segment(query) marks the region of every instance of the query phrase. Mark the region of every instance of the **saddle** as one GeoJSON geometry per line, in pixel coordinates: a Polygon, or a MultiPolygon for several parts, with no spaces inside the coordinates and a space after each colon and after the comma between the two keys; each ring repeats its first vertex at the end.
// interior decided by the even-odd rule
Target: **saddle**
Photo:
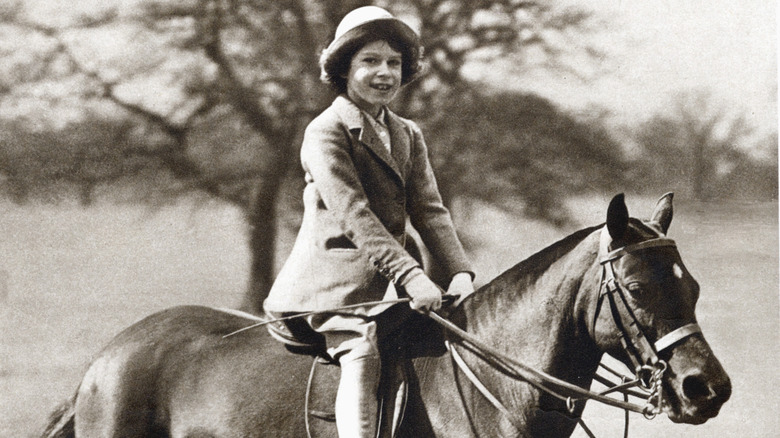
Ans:
{"type": "MultiPolygon", "coordinates": [[[[379,438],[393,438],[401,426],[410,396],[410,379],[413,373],[411,358],[426,356],[436,356],[446,353],[443,330],[430,319],[410,310],[406,304],[387,309],[391,317],[405,318],[402,327],[385,337],[379,347],[382,360],[382,374],[380,379],[379,396],[380,404],[377,429],[379,438]]],[[[306,388],[304,415],[309,438],[337,437],[334,406],[340,378],[340,365],[327,354],[324,336],[312,330],[305,321],[296,318],[272,322],[266,325],[271,336],[283,343],[286,348],[293,353],[314,356],[306,388]]]]}

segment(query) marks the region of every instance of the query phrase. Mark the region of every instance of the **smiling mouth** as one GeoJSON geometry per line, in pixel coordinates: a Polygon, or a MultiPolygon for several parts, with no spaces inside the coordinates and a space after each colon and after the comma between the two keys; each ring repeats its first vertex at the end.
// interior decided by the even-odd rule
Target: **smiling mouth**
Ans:
{"type": "Polygon", "coordinates": [[[393,88],[392,85],[388,84],[375,84],[371,87],[380,91],[389,91],[393,88]]]}

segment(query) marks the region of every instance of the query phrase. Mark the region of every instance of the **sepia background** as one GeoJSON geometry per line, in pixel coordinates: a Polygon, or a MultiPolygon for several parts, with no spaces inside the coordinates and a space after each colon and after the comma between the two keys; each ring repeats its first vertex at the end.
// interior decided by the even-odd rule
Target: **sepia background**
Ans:
{"type": "MultiPolygon", "coordinates": [[[[257,310],[279,266],[287,255],[300,220],[302,179],[297,159],[302,128],[334,98],[318,80],[317,58],[343,14],[370,1],[144,0],[126,1],[0,0],[0,373],[0,437],[37,436],[51,410],[73,393],[92,356],[121,329],[150,313],[176,304],[201,304],[257,310]]],[[[535,252],[581,228],[604,222],[607,202],[616,193],[625,192],[632,216],[645,218],[663,192],[675,191],[675,217],[670,232],[702,290],[697,316],[707,339],[733,379],[734,394],[719,416],[700,426],[675,425],[666,419],[631,418],[632,436],[774,436],[778,428],[777,363],[779,355],[776,2],[556,1],[551,2],[408,0],[380,3],[419,29],[426,49],[427,70],[422,79],[406,87],[393,109],[419,122],[429,144],[440,188],[477,270],[479,285],[535,252]]],[[[584,418],[598,436],[617,436],[622,429],[622,412],[591,403],[584,418]]]]}

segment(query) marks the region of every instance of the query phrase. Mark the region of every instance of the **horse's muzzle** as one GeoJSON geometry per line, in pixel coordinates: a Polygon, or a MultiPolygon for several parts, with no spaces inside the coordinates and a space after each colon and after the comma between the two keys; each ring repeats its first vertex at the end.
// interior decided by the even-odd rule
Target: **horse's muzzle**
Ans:
{"type": "Polygon", "coordinates": [[[686,357],[705,358],[702,362],[690,364],[682,364],[685,348],[680,351],[675,351],[671,362],[676,362],[671,367],[673,371],[668,380],[664,383],[664,391],[668,391],[665,398],[665,411],[671,420],[678,423],[700,424],[718,415],[723,404],[727,402],[731,395],[732,387],[730,379],[703,339],[699,338],[686,343],[698,351],[698,355],[691,355],[686,357]]]}

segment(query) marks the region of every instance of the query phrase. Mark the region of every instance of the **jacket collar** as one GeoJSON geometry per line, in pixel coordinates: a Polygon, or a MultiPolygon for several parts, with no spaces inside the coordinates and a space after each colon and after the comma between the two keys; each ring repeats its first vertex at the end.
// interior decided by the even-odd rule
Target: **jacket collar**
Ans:
{"type": "Polygon", "coordinates": [[[402,182],[406,179],[398,163],[403,163],[408,160],[410,149],[410,138],[404,127],[405,126],[398,116],[386,109],[386,118],[391,137],[393,153],[388,152],[374,128],[365,119],[362,111],[350,100],[344,95],[340,95],[334,100],[332,107],[351,132],[359,131],[357,138],[396,174],[402,182]]]}

